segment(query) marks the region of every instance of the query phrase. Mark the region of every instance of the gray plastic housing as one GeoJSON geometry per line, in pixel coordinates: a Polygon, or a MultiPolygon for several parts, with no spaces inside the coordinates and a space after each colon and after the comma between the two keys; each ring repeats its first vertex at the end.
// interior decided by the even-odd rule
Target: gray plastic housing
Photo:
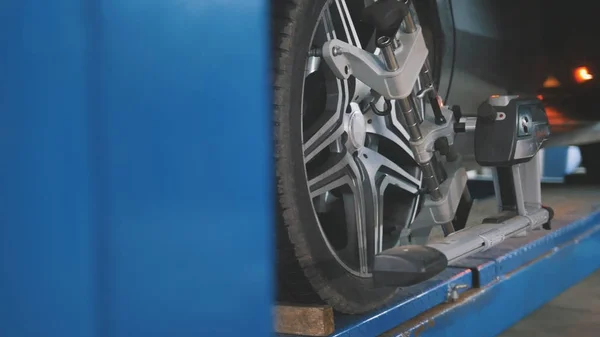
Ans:
{"type": "MultiPolygon", "coordinates": [[[[537,154],[528,162],[512,166],[513,181],[517,206],[516,215],[498,223],[488,223],[474,226],[452,234],[439,241],[427,245],[442,252],[451,263],[480,251],[486,250],[502,242],[509,237],[524,235],[529,231],[539,228],[550,221],[550,213],[547,209],[542,207],[540,181],[541,183],[541,157],[537,154]]],[[[499,193],[497,174],[494,171],[496,196],[499,211],[503,209],[499,193]]]]}

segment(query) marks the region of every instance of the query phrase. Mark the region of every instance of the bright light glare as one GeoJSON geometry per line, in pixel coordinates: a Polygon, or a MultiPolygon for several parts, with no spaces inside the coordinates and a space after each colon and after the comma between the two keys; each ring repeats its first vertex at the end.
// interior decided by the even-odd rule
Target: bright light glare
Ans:
{"type": "Polygon", "coordinates": [[[588,68],[584,66],[575,69],[574,74],[575,79],[577,83],[582,83],[589,80],[593,79],[593,75],[590,73],[588,68]]]}

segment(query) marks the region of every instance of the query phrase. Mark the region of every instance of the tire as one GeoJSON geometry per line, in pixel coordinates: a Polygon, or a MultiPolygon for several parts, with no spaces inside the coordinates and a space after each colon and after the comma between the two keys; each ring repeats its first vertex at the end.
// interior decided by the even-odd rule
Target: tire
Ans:
{"type": "MultiPolygon", "coordinates": [[[[274,133],[277,195],[277,253],[278,301],[311,304],[327,303],[337,311],[352,314],[365,312],[386,304],[399,290],[394,288],[378,288],[374,286],[372,278],[351,272],[332,248],[335,244],[329,239],[321,222],[326,221],[315,212],[311,188],[307,184],[309,174],[306,161],[302,126],[306,117],[302,110],[305,84],[305,68],[316,25],[326,4],[330,4],[332,0],[272,0],[272,10],[274,133]]],[[[420,199],[404,199],[394,196],[398,202],[392,209],[402,209],[401,216],[389,211],[383,221],[398,223],[406,223],[406,214],[412,213],[413,219],[420,199]],[[410,207],[406,206],[406,200],[411,200],[410,207]]],[[[345,215],[333,213],[327,222],[333,223],[345,215]]],[[[351,0],[346,0],[350,7],[351,0]]]]}

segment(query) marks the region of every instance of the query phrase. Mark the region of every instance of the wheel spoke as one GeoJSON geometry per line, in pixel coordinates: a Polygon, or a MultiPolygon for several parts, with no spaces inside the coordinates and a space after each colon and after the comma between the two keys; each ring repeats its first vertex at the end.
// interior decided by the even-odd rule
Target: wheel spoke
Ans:
{"type": "Polygon", "coordinates": [[[356,32],[355,26],[351,17],[345,0],[335,0],[336,6],[338,10],[345,34],[347,38],[347,42],[354,45],[359,48],[362,48],[361,43],[356,32]]]}
{"type": "Polygon", "coordinates": [[[363,147],[355,157],[348,153],[333,154],[314,177],[309,178],[309,190],[312,198],[345,185],[349,187],[343,195],[348,242],[346,255],[351,254],[358,257],[360,274],[368,274],[370,263],[375,255],[383,249],[383,210],[385,189],[390,185],[394,185],[416,195],[420,184],[418,180],[377,152],[363,147]],[[388,171],[380,171],[381,167],[388,171]]]}
{"type": "Polygon", "coordinates": [[[375,224],[374,233],[374,242],[375,246],[374,250],[374,254],[377,254],[383,250],[383,214],[384,198],[384,194],[386,189],[390,184],[390,176],[384,176],[383,179],[379,179],[375,186],[376,188],[377,207],[377,212],[379,221],[375,224]]]}
{"type": "Polygon", "coordinates": [[[376,207],[376,199],[370,198],[372,194],[370,190],[370,179],[362,174],[358,164],[354,158],[350,158],[351,161],[348,166],[353,178],[353,183],[351,186],[352,193],[343,194],[345,210],[345,217],[347,222],[348,244],[347,249],[352,252],[357,252],[360,273],[365,274],[369,273],[369,263],[373,256],[369,247],[373,237],[373,228],[376,222],[371,221],[376,207]]]}
{"type": "Polygon", "coordinates": [[[401,132],[406,132],[400,124],[400,130],[395,126],[393,121],[394,117],[394,113],[393,109],[390,116],[382,116],[375,114],[371,109],[365,114],[365,118],[371,122],[367,124],[367,132],[372,134],[376,134],[386,138],[394,143],[402,149],[406,153],[412,158],[414,159],[414,155],[407,143],[400,138],[406,136],[401,132]],[[393,131],[393,129],[396,129],[400,135],[393,131]]]}
{"type": "Polygon", "coordinates": [[[348,167],[351,159],[351,155],[344,153],[336,153],[338,154],[333,154],[314,176],[310,177],[308,182],[311,199],[346,184],[350,186],[354,184],[354,178],[352,177],[348,167]]]}
{"type": "Polygon", "coordinates": [[[418,179],[390,160],[379,153],[368,148],[363,148],[359,150],[359,156],[365,167],[368,175],[376,178],[376,175],[381,174],[388,174],[393,184],[413,194],[417,194],[421,184],[419,179],[418,179]]]}
{"type": "Polygon", "coordinates": [[[325,32],[326,40],[330,40],[335,38],[337,37],[336,35],[334,23],[331,15],[330,8],[326,7],[323,12],[322,22],[324,31],[325,32]]]}
{"type": "MultiPolygon", "coordinates": [[[[314,41],[317,46],[320,46],[327,41],[336,38],[335,28],[333,22],[329,8],[325,8],[322,15],[317,27],[317,33],[314,41]]],[[[304,77],[306,77],[318,70],[322,60],[322,56],[317,56],[309,55],[307,58],[304,77]]]]}
{"type": "MultiPolygon", "coordinates": [[[[411,139],[408,133],[400,121],[399,116],[400,112],[396,110],[395,103],[394,101],[391,101],[391,113],[387,117],[376,115],[370,108],[366,115],[370,118],[372,118],[375,123],[375,119],[379,119],[385,121],[385,123],[379,123],[381,132],[388,132],[382,129],[387,129],[395,134],[399,132],[404,139],[411,139]],[[397,129],[397,132],[393,131],[397,129]]],[[[384,106],[384,99],[379,99],[375,105],[379,110],[383,110],[384,106]]],[[[397,136],[395,140],[389,138],[400,146],[402,145],[398,144],[399,139],[397,136]]],[[[411,152],[408,148],[408,152],[414,157],[411,152]]],[[[379,133],[376,130],[375,133],[379,133]]]]}
{"type": "Polygon", "coordinates": [[[304,153],[306,162],[310,161],[316,155],[328,146],[332,144],[343,135],[344,131],[341,117],[339,113],[335,113],[324,123],[310,135],[308,141],[305,142],[304,147],[304,153]]]}
{"type": "MultiPolygon", "coordinates": [[[[341,137],[344,132],[343,127],[343,116],[345,108],[348,106],[350,100],[349,95],[349,89],[347,80],[343,80],[336,79],[337,94],[336,107],[327,107],[325,113],[305,134],[304,153],[307,162],[311,160],[318,153],[341,137]],[[334,110],[333,114],[329,115],[326,112],[330,112],[334,110]]],[[[327,7],[324,11],[322,20],[324,29],[328,40],[336,37],[333,22],[330,11],[327,7]]],[[[333,101],[328,99],[327,102],[333,101]]]]}
{"type": "MultiPolygon", "coordinates": [[[[363,234],[367,241],[367,260],[371,261],[372,257],[383,249],[383,217],[384,195],[386,189],[389,185],[393,185],[413,194],[417,194],[420,186],[420,181],[391,161],[377,152],[364,147],[359,152],[357,157],[364,168],[365,176],[362,182],[362,191],[360,204],[364,205],[364,224],[363,228],[368,228],[367,232],[363,234]]],[[[361,247],[359,244],[359,252],[361,247]]]]}
{"type": "Polygon", "coordinates": [[[348,193],[343,195],[345,210],[345,217],[347,220],[348,240],[347,253],[355,252],[356,256],[358,256],[358,266],[361,274],[365,274],[369,273],[369,264],[370,258],[368,241],[369,234],[367,218],[368,218],[364,195],[359,187],[350,194],[348,193]]]}

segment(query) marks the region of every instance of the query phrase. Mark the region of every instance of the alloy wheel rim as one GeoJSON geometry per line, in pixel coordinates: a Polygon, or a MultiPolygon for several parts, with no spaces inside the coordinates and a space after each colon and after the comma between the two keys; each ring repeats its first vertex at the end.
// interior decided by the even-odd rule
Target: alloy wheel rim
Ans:
{"type": "MultiPolygon", "coordinates": [[[[306,179],[314,211],[319,223],[320,231],[335,259],[349,272],[360,277],[370,277],[373,257],[382,250],[398,244],[400,239],[400,230],[414,220],[419,206],[422,177],[408,143],[409,137],[393,107],[391,114],[384,116],[374,113],[368,105],[371,101],[382,111],[383,99],[375,97],[367,86],[352,77],[347,80],[336,79],[318,53],[311,52],[307,56],[302,95],[302,141],[306,179]]],[[[345,0],[329,0],[323,9],[312,34],[310,50],[318,50],[324,42],[337,37],[362,49],[361,37],[357,32],[345,0]]]]}

